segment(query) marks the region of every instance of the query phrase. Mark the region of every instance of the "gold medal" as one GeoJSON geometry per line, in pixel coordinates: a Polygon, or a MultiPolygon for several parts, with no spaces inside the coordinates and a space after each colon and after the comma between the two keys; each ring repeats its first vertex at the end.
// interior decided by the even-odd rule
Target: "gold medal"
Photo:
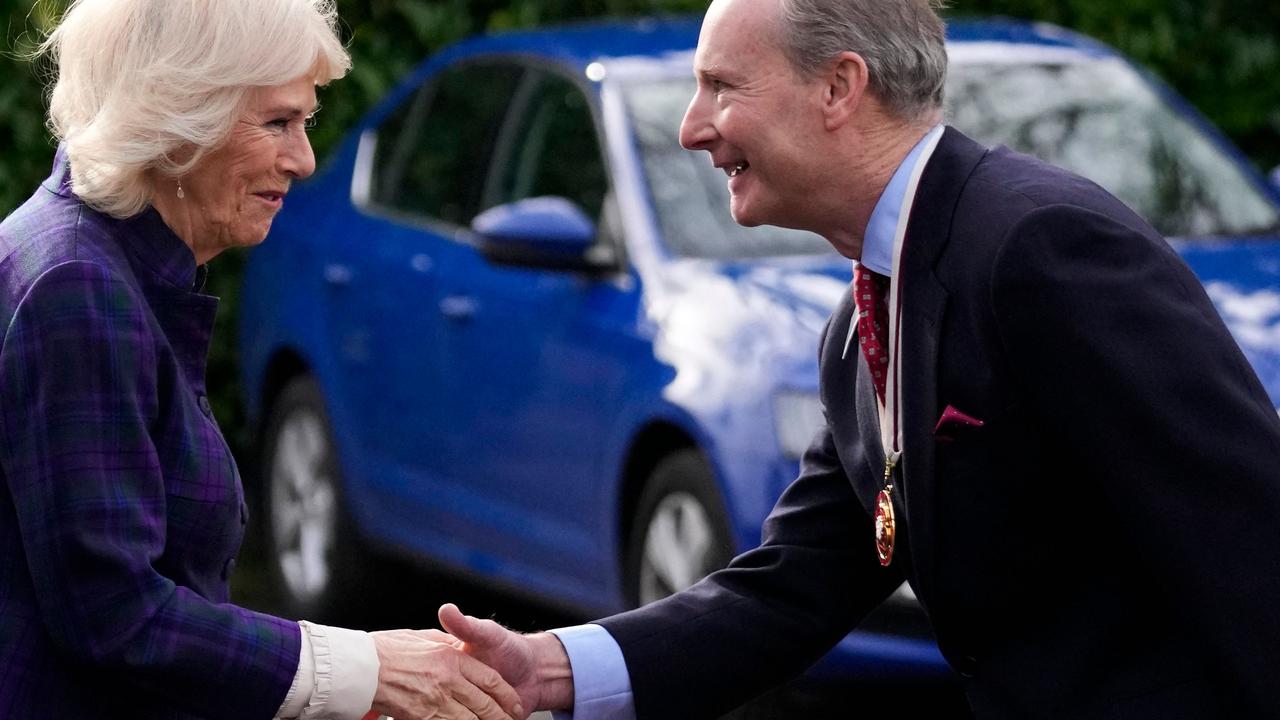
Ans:
{"type": "Polygon", "coordinates": [[[877,495],[874,517],[876,550],[882,567],[888,567],[892,560],[895,545],[896,525],[892,497],[894,486],[892,482],[892,472],[897,460],[897,455],[890,454],[886,459],[884,475],[885,486],[877,495]]]}
{"type": "Polygon", "coordinates": [[[893,485],[889,484],[877,494],[875,516],[875,539],[877,552],[881,566],[889,566],[892,560],[894,550],[896,525],[892,500],[893,485]]]}

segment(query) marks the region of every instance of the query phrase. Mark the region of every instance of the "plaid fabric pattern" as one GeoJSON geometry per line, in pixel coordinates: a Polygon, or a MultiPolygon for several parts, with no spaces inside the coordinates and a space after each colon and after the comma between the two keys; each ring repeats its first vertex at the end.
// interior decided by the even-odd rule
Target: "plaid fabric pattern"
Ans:
{"type": "Polygon", "coordinates": [[[218,300],[193,290],[196,269],[193,255],[152,210],[122,222],[103,216],[78,201],[68,189],[65,160],[60,154],[51,177],[0,226],[0,566],[0,718],[271,718],[296,673],[300,641],[297,624],[228,605],[228,580],[243,534],[246,512],[239,475],[205,397],[205,361],[218,300]]]}

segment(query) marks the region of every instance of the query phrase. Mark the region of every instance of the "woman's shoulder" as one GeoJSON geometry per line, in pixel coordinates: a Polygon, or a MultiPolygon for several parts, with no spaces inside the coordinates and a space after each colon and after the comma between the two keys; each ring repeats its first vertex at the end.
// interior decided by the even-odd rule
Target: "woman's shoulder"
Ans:
{"type": "Polygon", "coordinates": [[[18,306],[38,283],[63,282],[77,276],[85,285],[122,283],[134,285],[128,260],[121,255],[118,244],[110,241],[112,222],[75,199],[49,193],[42,188],[0,224],[0,330],[7,326],[18,306]]]}

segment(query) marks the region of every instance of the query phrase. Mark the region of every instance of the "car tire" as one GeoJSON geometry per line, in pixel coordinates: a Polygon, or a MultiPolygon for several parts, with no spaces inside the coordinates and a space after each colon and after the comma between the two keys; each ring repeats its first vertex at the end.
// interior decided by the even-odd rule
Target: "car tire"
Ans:
{"type": "Polygon", "coordinates": [[[634,606],[643,605],[679,591],[728,564],[734,554],[731,528],[712,471],[704,457],[695,449],[673,452],[658,463],[649,477],[640,496],[628,546],[625,577],[628,598],[634,606]]]}
{"type": "Polygon", "coordinates": [[[278,395],[269,412],[262,443],[260,496],[264,520],[263,541],[272,590],[284,616],[330,623],[345,617],[365,579],[366,557],[345,506],[340,465],[320,386],[311,376],[303,375],[291,379],[278,395]]]}

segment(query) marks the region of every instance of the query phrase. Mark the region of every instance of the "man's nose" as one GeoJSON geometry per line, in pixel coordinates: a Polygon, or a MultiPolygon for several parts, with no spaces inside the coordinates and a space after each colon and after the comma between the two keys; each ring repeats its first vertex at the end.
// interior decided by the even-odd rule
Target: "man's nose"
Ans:
{"type": "Polygon", "coordinates": [[[709,145],[716,135],[700,89],[691,100],[682,120],[679,133],[680,144],[687,150],[709,150],[709,145]]]}

